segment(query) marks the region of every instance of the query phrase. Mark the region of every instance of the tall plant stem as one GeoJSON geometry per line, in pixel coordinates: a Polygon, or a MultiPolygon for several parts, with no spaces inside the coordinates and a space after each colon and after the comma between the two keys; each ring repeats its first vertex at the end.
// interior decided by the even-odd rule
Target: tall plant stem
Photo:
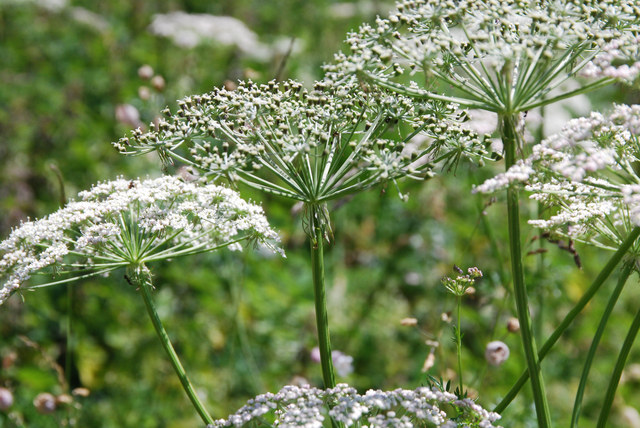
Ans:
{"type": "MultiPolygon", "coordinates": [[[[524,279],[524,271],[522,263],[518,188],[511,186],[507,190],[508,223],[513,284],[517,312],[520,325],[523,346],[529,374],[532,380],[532,388],[538,423],[540,428],[551,426],[550,416],[540,364],[537,353],[536,344],[532,332],[527,290],[524,279]]],[[[516,152],[519,139],[516,128],[517,115],[501,115],[502,137],[505,153],[506,170],[515,164],[516,152]]]]}
{"type": "MultiPolygon", "coordinates": [[[[541,362],[560,337],[577,316],[584,308],[607,279],[640,235],[640,227],[635,227],[603,268],[587,290],[543,345],[538,355],[541,362]]],[[[513,400],[529,378],[529,372],[525,371],[505,396],[501,402],[493,410],[498,413],[502,413],[513,400]]]]}
{"type": "Polygon", "coordinates": [[[582,400],[591,366],[598,346],[603,333],[610,316],[619,297],[629,277],[633,271],[634,263],[625,263],[622,269],[616,288],[610,296],[609,300],[602,316],[588,352],[580,379],[579,386],[576,395],[572,414],[571,425],[572,428],[577,426],[581,409],[582,400]]]}
{"type": "Polygon", "coordinates": [[[318,337],[318,344],[320,351],[320,355],[324,385],[326,389],[332,388],[336,386],[332,359],[326,300],[326,293],[324,277],[323,236],[322,228],[314,222],[313,225],[313,235],[310,240],[315,304],[316,321],[318,337]]]}
{"type": "Polygon", "coordinates": [[[141,280],[140,283],[135,285],[139,286],[147,311],[162,345],[169,357],[171,363],[184,389],[192,404],[206,425],[207,424],[213,424],[214,421],[207,411],[197,395],[174,349],[167,333],[158,315],[152,299],[151,293],[152,283],[148,280],[141,280]]]}
{"type": "Polygon", "coordinates": [[[597,422],[597,428],[605,428],[611,408],[620,379],[627,359],[634,341],[640,329],[640,309],[636,315],[629,330],[619,354],[616,364],[612,373],[605,397],[602,409],[597,422]]]}
{"type": "Polygon", "coordinates": [[[456,336],[457,354],[458,371],[459,385],[459,393],[461,397],[464,395],[463,388],[463,378],[462,367],[461,354],[462,350],[461,339],[461,333],[460,329],[461,325],[461,296],[457,296],[457,323],[455,335],[456,336]]]}

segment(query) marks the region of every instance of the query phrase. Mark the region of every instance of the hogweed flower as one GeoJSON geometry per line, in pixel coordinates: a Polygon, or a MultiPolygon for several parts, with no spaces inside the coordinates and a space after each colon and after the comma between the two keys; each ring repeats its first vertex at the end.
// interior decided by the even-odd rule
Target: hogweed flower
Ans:
{"type": "Polygon", "coordinates": [[[254,240],[269,246],[272,250],[282,252],[274,246],[279,237],[269,226],[261,207],[242,200],[236,192],[224,187],[183,182],[173,176],[142,181],[119,179],[95,185],[91,190],[80,192],[77,200],[40,220],[26,222],[12,231],[9,237],[0,243],[0,279],[3,284],[0,293],[0,304],[35,274],[51,274],[55,279],[32,287],[40,287],[63,283],[94,275],[107,275],[118,268],[127,267],[130,275],[148,275],[145,264],[151,262],[210,251],[227,246],[233,250],[241,249],[240,243],[245,240],[254,240]]]}
{"type": "Polygon", "coordinates": [[[353,80],[349,84],[335,85],[319,81],[313,90],[304,89],[300,83],[289,81],[280,86],[274,82],[264,85],[242,82],[235,90],[217,89],[207,94],[189,97],[179,102],[180,108],[175,114],[165,111],[165,116],[152,131],[145,133],[138,131],[114,144],[120,151],[127,154],[138,154],[156,151],[166,163],[171,157],[204,171],[208,177],[244,183],[258,189],[314,205],[361,191],[380,183],[404,177],[420,178],[430,175],[436,161],[445,161],[451,167],[463,156],[484,155],[484,147],[475,134],[462,126],[463,117],[450,105],[440,102],[416,103],[388,92],[363,87],[353,80]],[[414,142],[421,135],[429,140],[424,148],[414,142]]]}
{"type": "Polygon", "coordinates": [[[481,278],[483,275],[482,271],[476,267],[472,267],[468,269],[466,276],[461,274],[454,279],[447,277],[443,278],[442,281],[443,284],[447,290],[457,297],[461,297],[466,294],[468,290],[472,287],[475,282],[475,280],[481,278]]]}
{"type": "Polygon", "coordinates": [[[546,219],[529,220],[529,223],[554,234],[616,250],[634,226],[640,226],[640,176],[638,166],[640,159],[640,106],[617,105],[609,115],[594,112],[588,117],[575,119],[569,122],[560,133],[551,136],[533,148],[532,155],[516,164],[508,170],[476,187],[475,192],[489,193],[513,185],[521,185],[531,194],[531,198],[539,201],[550,208],[552,214],[546,219]]]}
{"type": "Polygon", "coordinates": [[[577,2],[536,2],[478,0],[456,1],[424,0],[398,1],[396,10],[386,19],[378,18],[374,25],[364,25],[346,38],[351,52],[336,55],[336,62],[326,66],[330,80],[340,81],[345,75],[356,74],[377,84],[420,99],[439,99],[506,115],[521,112],[609,84],[615,80],[636,81],[640,72],[640,51],[638,47],[638,31],[640,24],[640,7],[635,0],[589,0],[577,2]],[[558,94],[551,92],[580,72],[595,80],[581,88],[558,94]],[[401,74],[423,74],[418,82],[401,74]],[[444,88],[453,88],[452,92],[443,94],[444,88]]]}
{"type": "Polygon", "coordinates": [[[334,388],[322,390],[305,385],[301,387],[286,385],[277,394],[269,393],[260,395],[252,399],[234,414],[225,419],[217,420],[207,428],[230,427],[240,427],[255,423],[286,427],[323,427],[331,419],[343,424],[347,427],[355,426],[384,427],[415,427],[425,426],[450,427],[464,426],[490,428],[501,417],[497,414],[487,411],[470,399],[458,399],[455,395],[435,388],[421,387],[414,390],[398,389],[391,391],[370,390],[361,395],[353,388],[345,384],[339,384],[334,388]]]}

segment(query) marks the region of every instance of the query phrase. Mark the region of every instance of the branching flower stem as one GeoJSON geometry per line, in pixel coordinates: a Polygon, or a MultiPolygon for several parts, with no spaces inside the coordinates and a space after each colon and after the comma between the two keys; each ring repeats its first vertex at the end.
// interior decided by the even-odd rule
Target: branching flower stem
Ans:
{"type": "MultiPolygon", "coordinates": [[[[542,361],[560,337],[578,315],[584,308],[608,278],[633,245],[640,235],[640,227],[635,227],[626,239],[610,259],[581,298],[563,320],[543,345],[540,350],[538,356],[539,361],[542,361]]],[[[529,378],[528,370],[521,374],[521,376],[499,404],[493,409],[497,413],[502,413],[517,395],[529,378]]]]}
{"type": "Polygon", "coordinates": [[[576,395],[572,414],[571,425],[572,428],[577,426],[581,409],[583,396],[591,366],[601,338],[610,316],[619,297],[630,276],[634,270],[635,262],[628,262],[623,265],[618,282],[616,287],[610,296],[587,354],[581,375],[578,389],[576,395]]]}
{"type": "MultiPolygon", "coordinates": [[[[532,387],[539,428],[551,426],[548,404],[546,398],[545,389],[535,342],[532,332],[527,293],[522,262],[520,235],[520,224],[518,189],[514,186],[510,186],[507,190],[508,223],[511,259],[513,284],[517,313],[521,330],[523,346],[529,374],[532,380],[532,387]]],[[[518,117],[514,115],[501,115],[501,130],[505,153],[506,170],[510,168],[516,162],[516,150],[518,143],[518,138],[516,126],[518,117]]]]}
{"type": "Polygon", "coordinates": [[[159,317],[152,299],[151,292],[153,287],[150,279],[140,279],[133,284],[138,287],[143,299],[148,313],[158,337],[181,383],[184,390],[195,409],[205,424],[213,424],[214,420],[209,414],[200,400],[183,367],[178,356],[173,347],[169,337],[159,317]]]}

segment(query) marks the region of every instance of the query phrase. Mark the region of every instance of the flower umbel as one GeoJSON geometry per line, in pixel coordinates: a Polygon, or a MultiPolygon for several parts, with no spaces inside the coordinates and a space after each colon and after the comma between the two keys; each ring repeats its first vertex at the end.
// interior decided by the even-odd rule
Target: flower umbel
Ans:
{"type": "Polygon", "coordinates": [[[515,165],[505,172],[477,187],[474,191],[488,193],[506,187],[512,183],[525,185],[525,190],[531,192],[531,198],[542,202],[552,210],[548,219],[530,220],[530,224],[550,232],[615,250],[634,226],[640,225],[640,176],[637,171],[640,158],[640,106],[617,105],[609,115],[593,113],[588,117],[575,119],[569,122],[561,132],[550,137],[534,148],[531,156],[515,165]]]}
{"type": "Polygon", "coordinates": [[[231,249],[239,250],[241,241],[250,239],[264,244],[276,251],[277,234],[269,227],[261,207],[242,200],[236,192],[224,187],[183,182],[173,176],[143,181],[120,179],[95,185],[91,190],[80,192],[78,200],[40,220],[26,222],[14,230],[6,240],[0,243],[0,278],[3,284],[0,294],[0,304],[5,300],[34,274],[54,275],[54,280],[33,286],[33,288],[68,282],[84,277],[101,274],[105,275],[118,268],[127,267],[130,272],[143,274],[146,270],[145,263],[204,252],[227,246],[231,249]]]}
{"type": "Polygon", "coordinates": [[[258,396],[251,400],[237,412],[226,419],[218,420],[208,428],[225,427],[241,427],[252,422],[271,423],[276,426],[289,427],[322,427],[325,420],[331,418],[347,427],[355,426],[384,427],[412,427],[427,426],[450,427],[463,426],[493,428],[493,423],[501,417],[497,414],[487,411],[470,399],[459,399],[453,394],[433,388],[421,387],[415,390],[398,389],[391,391],[370,390],[361,395],[353,388],[345,384],[339,384],[334,388],[323,390],[306,386],[300,387],[288,385],[276,394],[269,393],[258,396]],[[448,415],[445,409],[453,410],[454,415],[448,415]],[[327,405],[332,406],[329,411],[327,405]]]}
{"type": "Polygon", "coordinates": [[[633,0],[601,0],[533,2],[477,0],[455,1],[425,0],[398,1],[396,10],[386,19],[377,18],[375,25],[363,25],[359,31],[348,36],[349,53],[336,55],[336,64],[326,66],[330,78],[339,81],[341,76],[357,74],[380,85],[417,98],[453,101],[465,106],[507,114],[522,112],[619,80],[634,82],[640,72],[640,54],[638,50],[638,30],[640,23],[640,6],[633,0]],[[552,91],[580,71],[595,81],[577,92],[572,91],[554,96],[552,91]],[[420,85],[415,81],[406,82],[405,71],[422,74],[420,85]],[[447,87],[455,89],[447,95],[442,94],[447,87]]]}

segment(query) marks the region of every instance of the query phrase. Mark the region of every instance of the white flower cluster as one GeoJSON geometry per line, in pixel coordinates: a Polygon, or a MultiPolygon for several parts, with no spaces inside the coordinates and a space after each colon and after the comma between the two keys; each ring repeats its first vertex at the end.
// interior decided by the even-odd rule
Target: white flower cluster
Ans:
{"type": "Polygon", "coordinates": [[[531,220],[532,225],[580,240],[586,240],[604,247],[609,247],[611,243],[620,243],[633,225],[640,225],[640,105],[617,105],[609,116],[594,112],[588,117],[571,120],[560,133],[551,136],[533,148],[533,154],[525,160],[518,163],[505,172],[475,188],[475,192],[491,193],[515,182],[526,184],[525,189],[531,193],[531,198],[542,202],[554,210],[546,220],[531,220]]]}
{"type": "Polygon", "coordinates": [[[217,16],[205,14],[191,14],[180,11],[176,11],[166,14],[155,14],[148,30],[153,34],[170,38],[177,46],[185,48],[192,48],[208,40],[212,40],[224,45],[236,46],[241,52],[257,59],[267,60],[271,55],[270,48],[259,41],[257,35],[242,22],[235,18],[227,16],[217,16]]]}
{"type": "Polygon", "coordinates": [[[618,78],[628,81],[634,81],[640,71],[640,57],[637,35],[640,24],[640,6],[636,0],[532,1],[508,0],[405,0],[398,3],[387,19],[378,18],[374,25],[363,25],[358,32],[348,35],[349,53],[336,55],[335,63],[326,66],[329,76],[339,81],[340,76],[358,74],[372,79],[381,86],[403,88],[402,93],[438,99],[438,93],[448,87],[456,88],[458,99],[467,106],[498,112],[526,111],[551,91],[586,66],[587,75],[600,78],[618,78]],[[414,86],[406,84],[406,76],[395,85],[392,79],[406,71],[424,73],[414,86]]]}
{"type": "Polygon", "coordinates": [[[0,304],[35,273],[49,273],[58,277],[48,284],[66,282],[85,276],[107,273],[120,267],[143,265],[148,262],[207,251],[228,245],[232,249],[241,250],[239,242],[245,239],[254,239],[279,252],[274,245],[279,237],[269,226],[261,207],[242,200],[236,192],[224,187],[183,182],[173,176],[142,181],[121,179],[97,184],[91,190],[79,192],[79,200],[71,202],[63,208],[40,220],[26,222],[12,231],[9,237],[0,243],[0,304]]]}
{"type": "Polygon", "coordinates": [[[368,188],[381,182],[407,176],[418,178],[430,174],[434,164],[420,161],[455,161],[464,156],[483,155],[485,147],[473,132],[462,127],[458,111],[444,102],[414,102],[404,97],[371,88],[365,91],[354,77],[347,83],[338,84],[328,80],[317,82],[313,90],[306,89],[299,83],[292,81],[259,85],[248,82],[242,83],[234,90],[216,89],[211,93],[189,97],[179,102],[180,108],[175,114],[165,110],[165,116],[148,134],[136,129],[132,135],[114,144],[121,152],[132,154],[155,151],[166,160],[171,157],[199,168],[209,176],[243,182],[256,188],[305,202],[320,203],[368,188]],[[407,142],[420,133],[428,137],[427,146],[410,153],[405,148],[407,142]]]}
{"type": "Polygon", "coordinates": [[[207,428],[228,427],[241,427],[253,422],[270,423],[274,426],[320,428],[324,426],[323,422],[329,418],[342,423],[347,427],[354,426],[377,428],[394,427],[434,426],[451,428],[461,426],[485,428],[494,427],[493,423],[501,417],[497,414],[487,411],[469,399],[460,400],[453,394],[433,388],[421,387],[414,390],[398,389],[391,391],[370,390],[361,395],[353,388],[345,384],[339,384],[333,389],[321,390],[307,385],[300,387],[290,385],[286,386],[276,394],[268,393],[253,398],[237,412],[226,419],[218,420],[207,428]],[[446,408],[455,415],[451,416],[442,408],[446,408]]]}

